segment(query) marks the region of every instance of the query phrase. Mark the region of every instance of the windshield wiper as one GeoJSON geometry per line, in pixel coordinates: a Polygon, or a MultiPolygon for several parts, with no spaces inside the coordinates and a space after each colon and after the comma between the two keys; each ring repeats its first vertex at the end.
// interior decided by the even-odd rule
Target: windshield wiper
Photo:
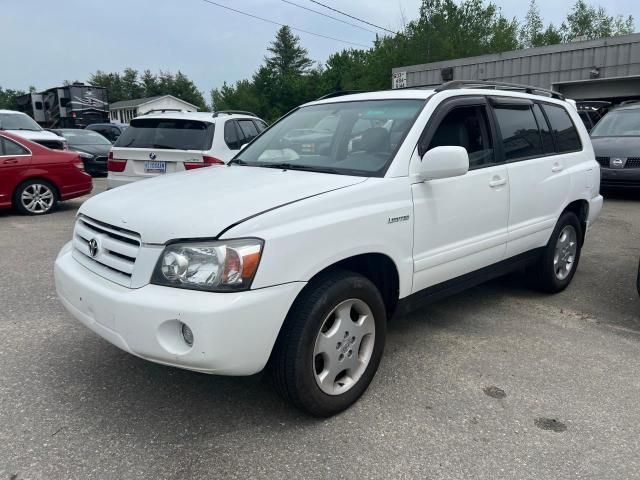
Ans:
{"type": "Polygon", "coordinates": [[[13,128],[9,130],[24,131],[40,131],[40,130],[29,128],[13,128]]]}
{"type": "Polygon", "coordinates": [[[250,164],[239,158],[234,158],[227,163],[228,166],[235,164],[243,166],[246,166],[250,164]]]}
{"type": "Polygon", "coordinates": [[[339,170],[329,167],[315,166],[295,164],[286,162],[284,163],[268,163],[256,165],[265,168],[273,168],[287,170],[300,170],[317,172],[321,173],[325,173],[340,174],[339,170]]]}

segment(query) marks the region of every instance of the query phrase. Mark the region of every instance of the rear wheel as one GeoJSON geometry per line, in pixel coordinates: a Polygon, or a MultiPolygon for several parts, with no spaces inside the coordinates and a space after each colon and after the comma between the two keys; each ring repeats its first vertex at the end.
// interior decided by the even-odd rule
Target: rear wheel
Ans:
{"type": "Polygon", "coordinates": [[[55,206],[58,200],[57,193],[53,185],[46,181],[42,180],[29,180],[18,187],[14,195],[14,204],[21,213],[29,215],[42,215],[50,212],[55,206]]]}
{"type": "Polygon", "coordinates": [[[340,271],[324,275],[306,287],[289,312],[275,346],[270,365],[271,372],[275,386],[281,396],[306,412],[319,417],[331,416],[349,407],[364,393],[374,376],[383,353],[386,328],[386,311],[380,292],[367,278],[355,273],[340,271]]]}
{"type": "Polygon", "coordinates": [[[533,269],[533,279],[537,287],[544,291],[555,293],[564,290],[572,280],[578,265],[582,244],[582,228],[578,219],[573,212],[564,212],[560,218],[555,228],[539,262],[533,269]]]}

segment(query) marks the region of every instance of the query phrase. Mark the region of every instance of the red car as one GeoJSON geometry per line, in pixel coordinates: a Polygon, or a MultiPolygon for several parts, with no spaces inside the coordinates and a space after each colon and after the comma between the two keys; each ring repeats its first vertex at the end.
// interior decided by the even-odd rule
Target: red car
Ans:
{"type": "Polygon", "coordinates": [[[58,201],[79,197],[89,193],[92,189],[92,177],[85,172],[82,160],[76,152],[53,150],[15,135],[0,131],[0,208],[14,207],[24,214],[33,215],[40,215],[48,213],[53,209],[58,201]]]}

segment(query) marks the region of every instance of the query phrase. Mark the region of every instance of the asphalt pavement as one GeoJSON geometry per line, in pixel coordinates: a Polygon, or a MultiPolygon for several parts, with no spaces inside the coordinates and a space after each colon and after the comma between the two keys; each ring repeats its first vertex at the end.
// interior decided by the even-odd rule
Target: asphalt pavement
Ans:
{"type": "MultiPolygon", "coordinates": [[[[75,321],[57,301],[51,269],[57,252],[71,237],[75,212],[84,199],[63,203],[55,213],[35,218],[2,211],[0,219],[0,480],[51,479],[349,478],[438,479],[640,479],[640,302],[634,285],[640,251],[640,195],[617,194],[606,198],[603,214],[589,234],[574,282],[565,292],[550,297],[530,290],[522,274],[513,274],[390,321],[386,351],[376,378],[363,398],[349,410],[328,420],[311,419],[277,398],[266,374],[249,377],[215,377],[152,364],[120,351],[75,321]]],[[[97,180],[96,192],[104,188],[104,180],[97,180]]]]}

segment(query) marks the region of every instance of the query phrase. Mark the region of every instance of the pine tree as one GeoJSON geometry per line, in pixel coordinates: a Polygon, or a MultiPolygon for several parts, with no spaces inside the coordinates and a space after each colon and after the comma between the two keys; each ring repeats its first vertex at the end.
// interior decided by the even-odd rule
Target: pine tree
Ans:
{"type": "Polygon", "coordinates": [[[308,56],[308,51],[300,46],[300,38],[292,34],[291,29],[287,26],[283,26],[278,31],[274,40],[267,49],[272,55],[265,57],[266,66],[275,74],[280,77],[293,76],[298,76],[307,73],[313,64],[313,62],[308,56]]]}

